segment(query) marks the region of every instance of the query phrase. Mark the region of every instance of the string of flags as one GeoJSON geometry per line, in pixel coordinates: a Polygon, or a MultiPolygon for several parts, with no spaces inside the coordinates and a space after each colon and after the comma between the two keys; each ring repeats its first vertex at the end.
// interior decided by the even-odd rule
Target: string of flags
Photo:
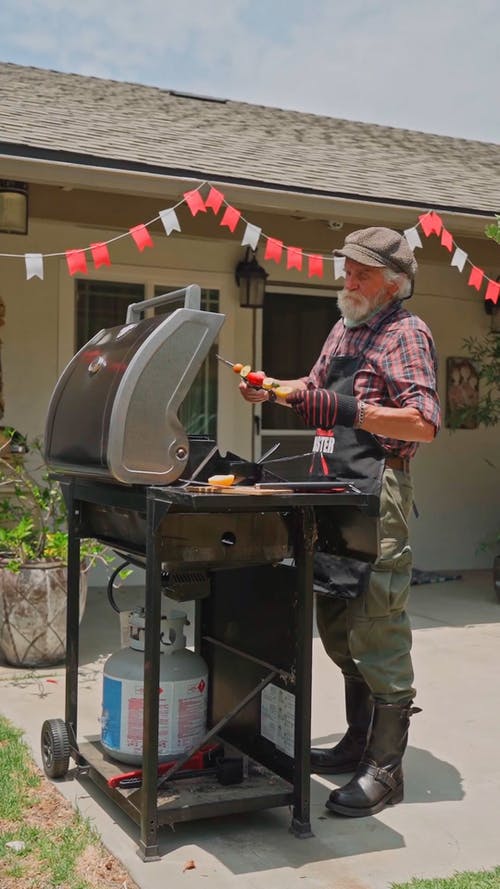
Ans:
{"type": "MultiPolygon", "coordinates": [[[[245,225],[240,245],[249,247],[254,251],[264,242],[264,259],[279,263],[285,261],[287,270],[295,269],[301,272],[305,267],[309,278],[316,277],[323,278],[326,264],[333,263],[333,275],[335,279],[343,277],[345,258],[308,252],[297,246],[286,245],[282,240],[268,236],[261,229],[244,218],[241,211],[227,202],[223,193],[205,180],[196,188],[186,192],[175,206],[159,211],[159,215],[145,223],[135,225],[127,231],[105,242],[91,243],[88,247],[80,249],[69,249],[60,253],[0,254],[0,258],[24,258],[27,280],[34,278],[44,279],[44,259],[65,256],[70,276],[88,273],[88,261],[92,262],[95,269],[111,265],[109,246],[122,238],[131,237],[140,252],[154,246],[148,227],[160,220],[168,237],[174,232],[182,232],[176,210],[185,203],[193,217],[209,210],[217,217],[220,213],[219,225],[234,233],[238,226],[245,225]]],[[[446,228],[439,214],[434,211],[428,211],[419,215],[417,224],[403,231],[411,249],[423,247],[419,229],[427,239],[433,235],[439,238],[441,244],[451,255],[450,265],[462,273],[467,264],[470,268],[467,284],[479,291],[485,286],[484,298],[496,304],[500,295],[500,283],[488,277],[484,270],[470,261],[467,253],[457,245],[452,235],[446,228]]]]}

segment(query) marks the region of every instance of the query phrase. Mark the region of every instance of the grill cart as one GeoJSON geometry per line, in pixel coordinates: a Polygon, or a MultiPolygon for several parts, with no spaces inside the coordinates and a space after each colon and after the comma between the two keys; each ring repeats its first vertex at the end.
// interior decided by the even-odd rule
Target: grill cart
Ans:
{"type": "Polygon", "coordinates": [[[124,326],[101,331],[73,358],[57,384],[49,409],[45,442],[47,464],[60,481],[68,509],[69,536],[65,718],[47,720],[42,727],[42,758],[49,777],[64,777],[71,759],[140,826],[139,853],[144,861],[158,858],[158,827],[177,822],[283,806],[292,808],[291,829],[299,837],[311,836],[309,805],[309,766],[313,597],[313,563],[318,511],[329,509],[336,525],[336,552],[371,561],[377,556],[377,499],[346,482],[290,482],[269,472],[264,463],[249,462],[229,452],[222,456],[213,440],[187,436],[176,414],[223,323],[224,316],[200,310],[200,288],[195,286],[130,307],[124,326]],[[145,568],[142,707],[142,763],[135,769],[109,755],[99,737],[78,738],[79,593],[80,541],[88,536],[101,540],[127,561],[145,568]],[[162,620],[166,596],[177,602],[195,602],[195,650],[208,666],[207,720],[192,746],[173,756],[159,756],[160,707],[159,702],[162,620]],[[166,303],[184,293],[185,305],[170,314],[141,319],[144,309],[166,303]],[[233,473],[237,483],[228,489],[208,485],[211,475],[233,473]]]}

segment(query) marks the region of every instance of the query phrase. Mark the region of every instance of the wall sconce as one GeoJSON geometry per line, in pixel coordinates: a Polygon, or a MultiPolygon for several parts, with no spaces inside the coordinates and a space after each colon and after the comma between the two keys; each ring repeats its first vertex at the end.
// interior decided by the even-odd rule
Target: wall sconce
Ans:
{"type": "Polygon", "coordinates": [[[245,259],[240,261],[237,266],[235,272],[235,276],[239,289],[239,299],[241,307],[254,308],[263,308],[266,285],[268,274],[258,263],[254,252],[251,261],[249,257],[250,248],[247,248],[245,259]]]}
{"type": "MultiPolygon", "coordinates": [[[[495,304],[490,300],[484,300],[484,307],[485,311],[490,317],[490,333],[500,334],[500,301],[495,304]]],[[[500,275],[496,277],[496,283],[500,282],[500,275]]]]}
{"type": "Polygon", "coordinates": [[[0,180],[0,231],[6,233],[27,235],[28,231],[28,186],[26,183],[7,180],[0,180]]]}

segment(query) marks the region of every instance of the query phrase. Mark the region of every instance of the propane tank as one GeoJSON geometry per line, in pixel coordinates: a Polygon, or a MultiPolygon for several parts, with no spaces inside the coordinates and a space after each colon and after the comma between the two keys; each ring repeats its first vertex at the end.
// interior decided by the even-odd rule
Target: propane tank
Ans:
{"type": "MultiPolygon", "coordinates": [[[[185,625],[189,623],[185,612],[174,611],[162,618],[160,640],[159,734],[158,757],[160,762],[168,761],[186,753],[201,740],[206,730],[208,667],[201,657],[186,648],[185,625]]],[[[132,764],[142,764],[145,611],[138,605],[130,614],[129,631],[129,647],[121,649],[109,657],[104,666],[101,731],[101,743],[108,754],[116,760],[132,764]]]]}

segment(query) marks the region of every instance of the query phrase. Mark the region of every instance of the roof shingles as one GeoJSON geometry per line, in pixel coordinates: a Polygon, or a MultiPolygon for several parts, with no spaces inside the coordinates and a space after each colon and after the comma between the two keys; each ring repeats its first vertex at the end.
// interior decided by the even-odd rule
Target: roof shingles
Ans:
{"type": "Polygon", "coordinates": [[[329,194],[357,196],[367,199],[490,213],[500,210],[500,145],[496,145],[230,101],[209,101],[194,97],[182,97],[158,88],[0,63],[0,141],[9,145],[35,149],[41,155],[56,151],[113,161],[145,164],[170,170],[183,170],[201,178],[236,181],[329,194]]]}

